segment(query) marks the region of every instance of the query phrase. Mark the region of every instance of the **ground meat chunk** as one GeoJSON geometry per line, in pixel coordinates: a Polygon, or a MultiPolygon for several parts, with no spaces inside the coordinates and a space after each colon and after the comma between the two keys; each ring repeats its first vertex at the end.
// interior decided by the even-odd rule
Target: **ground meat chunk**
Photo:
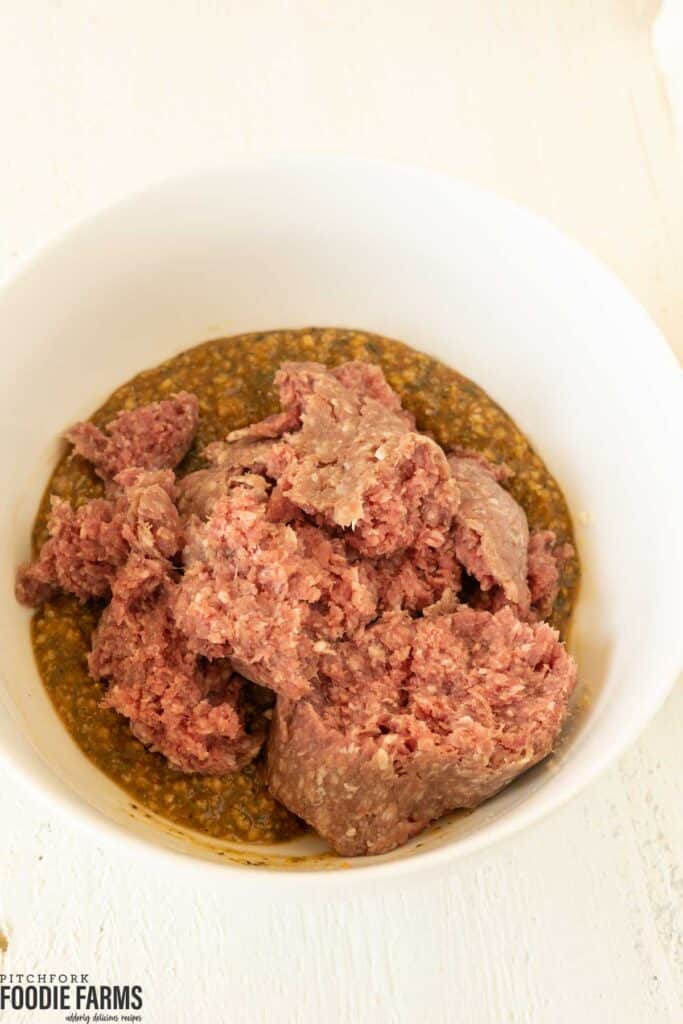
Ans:
{"type": "Polygon", "coordinates": [[[185,518],[193,514],[202,519],[207,519],[216,501],[230,490],[233,481],[246,473],[265,475],[266,462],[273,447],[271,442],[262,440],[251,440],[247,438],[234,443],[215,442],[206,447],[203,454],[211,464],[208,468],[199,470],[187,475],[178,482],[177,493],[177,502],[180,515],[185,518]]]}
{"type": "MultiPolygon", "coordinates": [[[[381,368],[376,365],[358,361],[352,361],[330,369],[316,362],[283,363],[277,373],[275,379],[284,413],[269,417],[265,422],[276,423],[278,415],[283,418],[279,421],[280,429],[277,434],[271,432],[268,436],[278,436],[299,425],[308,400],[315,392],[322,378],[336,380],[343,388],[353,390],[360,399],[373,399],[395,413],[405,424],[408,429],[415,429],[414,415],[402,408],[400,397],[388,384],[381,368]]],[[[260,436],[260,425],[255,423],[250,429],[253,436],[260,436]]]]}
{"type": "Polygon", "coordinates": [[[298,427],[300,422],[298,408],[294,407],[272,415],[260,421],[235,430],[228,434],[227,441],[234,445],[238,442],[243,442],[249,440],[257,442],[263,440],[279,438],[285,433],[298,427]]]}
{"type": "Polygon", "coordinates": [[[134,553],[113,581],[111,602],[104,612],[95,633],[89,666],[92,676],[110,681],[104,703],[130,719],[131,729],[138,739],[163,755],[181,771],[221,774],[235,771],[253,759],[262,744],[263,735],[247,733],[240,705],[242,682],[227,662],[207,663],[189,651],[185,640],[175,627],[170,609],[174,584],[169,566],[134,553]]]}
{"type": "MultiPolygon", "coordinates": [[[[245,434],[241,438],[227,442],[221,441],[212,443],[204,449],[203,454],[212,466],[235,472],[243,469],[247,469],[253,472],[265,473],[268,462],[272,455],[274,444],[272,439],[259,436],[251,438],[247,432],[252,428],[245,428],[245,432],[237,430],[236,434],[245,434]]],[[[232,438],[236,435],[232,434],[228,438],[232,438]]]]}
{"type": "Polygon", "coordinates": [[[454,533],[447,534],[440,546],[432,547],[425,545],[414,547],[375,562],[376,577],[379,594],[379,607],[383,610],[400,610],[421,611],[439,601],[448,593],[458,594],[461,582],[461,570],[456,554],[454,533]]]}
{"type": "Polygon", "coordinates": [[[60,590],[76,595],[80,600],[108,595],[113,576],[132,550],[151,557],[170,559],[177,553],[181,543],[180,520],[174,504],[174,474],[170,471],[147,471],[132,469],[118,474],[110,487],[111,499],[95,499],[76,509],[56,496],[51,499],[51,512],[48,524],[50,536],[33,564],[22,566],[17,575],[16,594],[21,603],[36,607],[60,590]]]}
{"type": "Polygon", "coordinates": [[[448,448],[447,455],[449,459],[466,459],[477,464],[498,482],[502,483],[514,476],[514,472],[504,463],[495,463],[486,458],[482,453],[473,449],[456,446],[448,448]]]}
{"type": "MultiPolygon", "coordinates": [[[[348,531],[348,539],[362,554],[374,557],[390,554],[411,546],[438,545],[446,535],[457,500],[457,491],[442,450],[433,440],[415,431],[412,415],[401,409],[399,397],[391,390],[378,367],[353,362],[330,371],[318,363],[284,364],[276,378],[286,412],[273,428],[273,419],[231,436],[243,445],[246,437],[264,437],[294,420],[301,425],[267,446],[265,450],[265,474],[274,479],[287,499],[319,522],[348,531]]],[[[223,457],[230,459],[229,443],[223,457]]],[[[214,459],[222,457],[214,448],[214,459]]]]}
{"type": "Polygon", "coordinates": [[[22,603],[35,607],[52,597],[60,590],[75,594],[81,601],[93,597],[103,597],[108,593],[113,575],[128,555],[129,545],[123,537],[119,519],[115,517],[113,503],[104,499],[94,499],[76,510],[67,502],[53,496],[48,524],[50,539],[44,543],[36,562],[20,567],[17,575],[16,594],[22,603]]]}
{"type": "MultiPolygon", "coordinates": [[[[341,381],[346,386],[356,387],[360,392],[386,401],[386,392],[392,397],[388,404],[400,410],[400,399],[395,406],[396,395],[388,386],[379,368],[363,363],[349,363],[337,369],[327,369],[316,363],[283,364],[275,376],[275,384],[279,391],[282,411],[268,416],[264,419],[228,433],[227,441],[234,446],[236,442],[257,441],[279,438],[283,435],[300,427],[303,408],[312,393],[322,373],[341,381]],[[358,369],[349,371],[349,367],[358,369]]],[[[220,443],[209,447],[209,458],[211,448],[219,450],[220,443]]]]}
{"type": "Polygon", "coordinates": [[[550,531],[538,531],[530,536],[527,551],[527,584],[531,603],[524,609],[509,601],[501,587],[495,586],[485,591],[477,587],[469,596],[469,603],[477,609],[495,612],[506,606],[512,606],[519,617],[530,622],[549,619],[552,613],[557,596],[562,569],[566,560],[573,557],[574,549],[570,543],[559,544],[554,533],[550,531]]]}
{"type": "MultiPolygon", "coordinates": [[[[331,537],[311,523],[286,497],[277,486],[268,493],[267,484],[256,484],[266,506],[260,512],[267,522],[293,525],[301,546],[305,545],[314,558],[321,557],[324,565],[330,565],[329,552],[333,551],[338,577],[349,580],[357,575],[361,585],[362,603],[365,610],[363,622],[381,609],[419,611],[439,600],[446,591],[458,592],[460,584],[460,568],[455,555],[453,538],[449,535],[439,548],[410,548],[386,559],[364,560],[355,549],[338,538],[331,537]]],[[[215,467],[191,474],[179,483],[179,509],[185,518],[194,515],[205,522],[218,500],[226,495],[232,487],[244,484],[244,478],[236,477],[232,470],[215,467]]],[[[337,605],[336,616],[342,635],[356,626],[356,621],[347,608],[341,614],[337,605]]],[[[323,620],[317,615],[309,619],[308,625],[315,621],[318,627],[317,637],[329,636],[329,630],[323,629],[323,620]]],[[[192,563],[195,529],[190,531],[190,546],[185,557],[188,565],[192,563]]],[[[271,539],[280,532],[271,528],[266,535],[271,539]]],[[[324,605],[326,615],[331,614],[330,602],[324,605]]],[[[202,561],[211,560],[211,555],[204,551],[202,561]]],[[[265,685],[270,685],[260,673],[258,679],[265,685]]],[[[244,666],[245,675],[253,671],[244,666]]],[[[212,648],[202,648],[208,653],[212,648]]]]}
{"type": "Polygon", "coordinates": [[[458,559],[468,573],[476,578],[482,591],[487,591],[494,587],[499,587],[509,602],[518,606],[523,615],[529,610],[530,597],[527,582],[527,550],[529,535],[525,513],[510,494],[499,484],[495,467],[487,465],[481,457],[476,455],[451,454],[447,460],[459,490],[460,500],[455,519],[455,548],[458,559]]]}
{"type": "Polygon", "coordinates": [[[99,475],[105,479],[110,479],[123,470],[132,467],[151,469],[174,468],[189,450],[197,429],[199,412],[197,397],[186,392],[180,392],[172,398],[131,410],[121,411],[102,431],[90,422],[77,423],[64,435],[74,446],[76,452],[92,463],[99,475]]]}
{"type": "Polygon", "coordinates": [[[120,523],[122,535],[131,550],[152,558],[171,559],[180,550],[183,540],[179,515],[174,502],[176,494],[175,476],[171,470],[142,470],[137,467],[122,471],[114,479],[110,492],[114,497],[114,518],[120,523]]]}
{"type": "Polygon", "coordinates": [[[548,625],[521,623],[509,607],[494,615],[461,606],[454,612],[415,620],[403,613],[393,613],[321,658],[317,689],[298,702],[279,696],[268,746],[268,781],[273,795],[314,827],[340,855],[376,854],[391,850],[422,830],[428,823],[453,808],[477,806],[550,752],[567,712],[567,703],[576,681],[576,666],[548,625]]]}
{"type": "Polygon", "coordinates": [[[573,557],[574,551],[571,543],[558,544],[556,536],[552,531],[538,531],[531,535],[528,548],[528,582],[531,598],[531,608],[536,617],[546,620],[551,615],[557,596],[562,568],[565,562],[573,557]]]}
{"type": "MultiPolygon", "coordinates": [[[[377,592],[372,570],[359,559],[350,560],[344,541],[328,535],[309,522],[283,523],[270,515],[270,486],[262,476],[248,474],[230,479],[224,496],[209,501],[210,511],[205,521],[191,515],[187,524],[187,543],[183,556],[186,568],[175,602],[176,622],[195,651],[209,658],[229,657],[239,672],[258,683],[296,698],[308,690],[315,668],[318,647],[352,633],[376,616],[377,592]]],[[[203,494],[197,501],[204,511],[207,504],[203,494]]]]}
{"type": "Polygon", "coordinates": [[[194,515],[204,521],[208,517],[216,502],[228,493],[231,483],[235,476],[235,471],[232,467],[223,468],[218,466],[196,471],[178,481],[177,492],[177,507],[180,515],[184,520],[194,515]]]}

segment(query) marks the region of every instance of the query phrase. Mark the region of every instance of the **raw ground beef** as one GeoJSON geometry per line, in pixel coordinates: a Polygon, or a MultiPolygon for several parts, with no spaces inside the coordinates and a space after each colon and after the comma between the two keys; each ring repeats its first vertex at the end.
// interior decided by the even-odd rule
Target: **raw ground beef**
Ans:
{"type": "Polygon", "coordinates": [[[229,657],[237,669],[252,680],[295,698],[308,690],[315,671],[318,642],[330,642],[350,634],[377,615],[377,590],[372,571],[359,559],[349,560],[344,542],[309,523],[272,521],[269,512],[269,485],[262,476],[247,474],[229,479],[223,497],[216,499],[212,486],[204,493],[205,476],[195,506],[209,512],[206,521],[191,516],[187,524],[187,542],[184,552],[185,571],[175,602],[176,621],[195,651],[210,658],[229,657]]]}
{"type": "Polygon", "coordinates": [[[555,534],[548,530],[536,532],[530,536],[528,551],[528,582],[531,600],[531,608],[537,619],[543,620],[550,616],[557,597],[562,566],[573,554],[573,546],[567,543],[558,546],[555,534]]]}
{"type": "Polygon", "coordinates": [[[496,470],[477,455],[460,454],[449,456],[448,462],[460,494],[460,502],[456,513],[455,534],[455,549],[458,560],[469,574],[475,577],[484,592],[495,586],[500,587],[508,601],[518,606],[523,615],[528,611],[530,598],[527,582],[527,549],[529,538],[528,526],[524,512],[511,495],[498,482],[496,470]]]}
{"type": "Polygon", "coordinates": [[[493,615],[461,606],[454,613],[414,620],[404,614],[390,615],[352,642],[343,643],[321,661],[319,689],[298,702],[279,697],[268,745],[269,788],[288,808],[308,822],[343,856],[388,852],[422,830],[429,822],[456,807],[475,807],[550,752],[561,728],[576,679],[576,667],[550,626],[522,624],[509,607],[493,615]]]}
{"type": "Polygon", "coordinates": [[[186,569],[176,601],[176,620],[196,651],[208,657],[229,657],[241,674],[273,690],[296,698],[308,690],[315,675],[318,652],[326,644],[351,636],[384,609],[419,611],[440,599],[446,591],[458,592],[460,577],[453,537],[447,533],[436,548],[422,540],[421,546],[408,548],[386,559],[363,559],[347,537],[334,536],[303,515],[277,484],[273,489],[266,477],[251,473],[236,474],[231,466],[221,464],[189,475],[179,484],[179,505],[186,524],[187,540],[183,558],[186,569]]]}
{"type": "Polygon", "coordinates": [[[376,560],[374,564],[379,595],[378,606],[380,610],[399,610],[422,611],[443,598],[446,593],[456,594],[460,591],[461,569],[456,556],[453,532],[447,534],[439,546],[431,547],[425,544],[419,547],[412,547],[388,558],[376,560]]]}
{"type": "MultiPolygon", "coordinates": [[[[349,530],[348,539],[362,554],[375,557],[390,554],[413,545],[439,544],[448,530],[457,501],[457,491],[442,450],[433,440],[415,431],[413,417],[401,409],[398,397],[388,386],[378,367],[351,363],[332,371],[317,363],[285,364],[276,377],[284,413],[229,436],[240,445],[247,439],[277,436],[277,431],[301,424],[266,449],[265,469],[292,503],[324,524],[349,530]]],[[[230,458],[229,444],[224,458],[230,458]]]]}
{"type": "Polygon", "coordinates": [[[510,601],[501,587],[496,585],[488,589],[476,588],[468,594],[468,603],[477,609],[495,612],[510,605],[521,619],[532,622],[541,621],[550,617],[558,593],[560,577],[564,563],[574,555],[574,549],[570,543],[558,544],[555,535],[552,531],[537,531],[529,537],[527,552],[527,581],[530,603],[522,607],[510,601]]]}
{"type": "Polygon", "coordinates": [[[178,482],[177,493],[177,507],[182,518],[186,523],[192,516],[205,522],[217,501],[228,494],[234,481],[242,475],[239,468],[216,466],[189,474],[178,482]]]}
{"type": "MultiPolygon", "coordinates": [[[[272,455],[275,439],[257,436],[252,438],[246,432],[252,428],[245,428],[245,436],[236,439],[228,443],[222,441],[213,443],[207,446],[203,453],[207,460],[215,467],[219,467],[225,471],[231,473],[244,469],[248,469],[255,472],[265,473],[268,462],[272,455]]],[[[254,426],[262,426],[266,421],[254,426]]],[[[241,430],[236,434],[243,434],[241,430]]]]}
{"type": "Polygon", "coordinates": [[[34,608],[53,596],[60,590],[74,594],[83,601],[91,597],[103,597],[109,592],[111,580],[116,570],[127,558],[128,546],[123,539],[119,523],[113,521],[113,504],[105,499],[94,499],[76,510],[67,502],[53,496],[48,524],[50,538],[42,547],[38,558],[34,563],[23,565],[18,571],[15,590],[18,601],[34,608]]]}
{"type": "Polygon", "coordinates": [[[239,701],[243,684],[227,661],[206,662],[189,651],[185,639],[176,629],[170,609],[175,585],[168,565],[133,553],[114,579],[111,601],[104,612],[95,633],[89,667],[93,677],[107,680],[109,684],[104,703],[130,719],[132,731],[142,742],[166,756],[173,765],[184,771],[220,774],[233,771],[252,760],[263,742],[263,735],[246,733],[239,701]]]}
{"type": "Polygon", "coordinates": [[[59,590],[73,594],[82,600],[108,595],[113,577],[132,550],[153,557],[171,559],[181,546],[180,519],[173,500],[175,488],[173,471],[149,471],[129,469],[117,475],[109,488],[111,499],[95,499],[76,509],[61,499],[53,497],[49,525],[50,539],[44,544],[36,561],[19,569],[16,587],[17,597],[23,603],[36,607],[59,590]]]}
{"type": "Polygon", "coordinates": [[[91,422],[80,422],[66,432],[65,436],[74,446],[76,453],[86,458],[104,479],[110,479],[122,470],[132,467],[151,469],[174,468],[189,450],[197,430],[199,411],[197,396],[182,392],[169,399],[134,409],[120,412],[102,432],[91,422]]]}
{"type": "Polygon", "coordinates": [[[182,771],[218,774],[236,771],[255,757],[265,737],[249,731],[242,709],[243,675],[278,694],[268,746],[268,777],[272,793],[345,855],[383,852],[397,846],[447,810],[477,805],[550,752],[560,730],[577,671],[553,629],[538,620],[553,610],[562,559],[572,553],[548,531],[529,536],[525,513],[502,485],[509,472],[462,448],[446,455],[435,441],[419,432],[377,366],[351,362],[330,371],[318,363],[285,363],[276,376],[283,410],[206,448],[209,465],[176,482],[173,469],[190,447],[197,428],[198,400],[188,394],[119,414],[104,430],[80,423],[66,435],[106,481],[105,496],[76,509],[54,498],[48,538],[34,564],[19,570],[18,598],[34,606],[62,589],[82,599],[111,597],[94,635],[89,671],[109,684],[104,702],[129,718],[134,734],[182,771]]]}

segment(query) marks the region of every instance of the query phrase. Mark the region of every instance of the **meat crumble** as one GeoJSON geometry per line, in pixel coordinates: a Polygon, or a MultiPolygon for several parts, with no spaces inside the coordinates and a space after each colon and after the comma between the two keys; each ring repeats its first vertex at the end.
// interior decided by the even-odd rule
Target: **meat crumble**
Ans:
{"type": "Polygon", "coordinates": [[[390,614],[353,640],[340,645],[322,659],[318,684],[312,695],[297,702],[279,697],[268,749],[269,786],[275,796],[322,834],[337,852],[348,855],[386,853],[416,834],[430,822],[455,807],[475,807],[550,752],[560,730],[576,679],[576,666],[549,626],[523,624],[508,606],[493,615],[460,605],[455,612],[414,619],[405,613],[390,614]]]}
{"type": "Polygon", "coordinates": [[[234,771],[253,760],[263,743],[263,732],[246,733],[241,705],[243,682],[226,660],[205,661],[192,653],[184,635],[176,627],[172,612],[172,597],[175,585],[171,570],[159,561],[133,553],[114,579],[111,598],[94,633],[88,668],[94,677],[111,681],[102,703],[129,718],[134,736],[166,757],[171,764],[183,771],[222,775],[234,771]]]}
{"type": "Polygon", "coordinates": [[[198,402],[196,396],[182,392],[171,398],[133,410],[123,410],[102,430],[90,422],[80,422],[66,432],[65,436],[74,446],[75,452],[88,460],[99,475],[106,480],[115,476],[120,471],[132,466],[147,469],[158,469],[177,465],[189,449],[196,433],[198,421],[198,402]]]}

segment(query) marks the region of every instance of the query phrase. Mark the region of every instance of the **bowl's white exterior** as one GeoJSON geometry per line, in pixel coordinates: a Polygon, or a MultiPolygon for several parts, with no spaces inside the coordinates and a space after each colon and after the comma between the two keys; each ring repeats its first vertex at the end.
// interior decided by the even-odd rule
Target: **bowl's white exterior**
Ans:
{"type": "MultiPolygon", "coordinates": [[[[528,213],[471,186],[414,168],[335,157],[294,157],[236,163],[150,188],[71,230],[44,250],[0,292],[0,468],[5,489],[0,516],[0,754],[59,809],[157,864],[198,874],[248,872],[240,854],[132,813],[129,799],[86,760],[67,735],[40,684],[30,650],[27,612],[13,601],[13,569],[28,555],[30,525],[65,426],[95,408],[115,386],[144,368],[207,337],[259,329],[315,325],[355,326],[399,338],[466,372],[515,416],[560,481],[573,508],[584,577],[570,645],[579,662],[584,695],[558,754],[487,804],[386,857],[356,861],[335,879],[373,878],[451,860],[511,833],[571,797],[629,743],[661,702],[682,661],[680,581],[683,576],[681,453],[683,446],[683,391],[676,361],[651,321],[615,278],[580,248],[528,213]]],[[[272,868],[258,877],[309,885],[346,861],[306,857],[317,848],[311,840],[287,848],[254,849],[249,859],[272,868]]]]}

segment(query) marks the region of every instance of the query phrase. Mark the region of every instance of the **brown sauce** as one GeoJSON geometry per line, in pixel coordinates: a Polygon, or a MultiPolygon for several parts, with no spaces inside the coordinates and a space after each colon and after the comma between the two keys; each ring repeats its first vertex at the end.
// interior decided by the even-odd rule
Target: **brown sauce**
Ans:
{"type": "MultiPolygon", "coordinates": [[[[515,473],[507,486],[526,511],[531,529],[553,529],[561,541],[573,540],[571,518],[560,488],[512,420],[479,386],[437,361],[401,343],[358,331],[314,328],[251,334],[205,342],[139,375],[117,389],[91,419],[102,427],[120,410],[152,402],[184,389],[197,394],[202,417],[196,442],[180,468],[181,475],[204,464],[199,453],[206,444],[279,408],[272,386],[274,371],[285,360],[315,360],[331,365],[354,359],[379,363],[406,407],[415,413],[419,428],[431,432],[443,446],[458,445],[477,449],[493,461],[504,461],[515,473]]],[[[87,757],[132,796],[136,803],[174,822],[219,839],[265,843],[290,838],[304,829],[301,823],[270,797],[265,785],[262,759],[239,773],[222,777],[182,774],[132,736],[126,719],[99,705],[104,685],[89,678],[86,660],[92,632],[101,610],[98,604],[81,605],[74,598],[61,597],[49,602],[34,615],[32,630],[35,655],[42,680],[64,724],[87,757]]],[[[57,465],[38,513],[32,537],[37,548],[45,539],[49,495],[55,493],[78,505],[102,493],[101,484],[86,461],[66,454],[57,465]]],[[[566,634],[579,578],[578,559],[566,564],[551,622],[566,634]]]]}

